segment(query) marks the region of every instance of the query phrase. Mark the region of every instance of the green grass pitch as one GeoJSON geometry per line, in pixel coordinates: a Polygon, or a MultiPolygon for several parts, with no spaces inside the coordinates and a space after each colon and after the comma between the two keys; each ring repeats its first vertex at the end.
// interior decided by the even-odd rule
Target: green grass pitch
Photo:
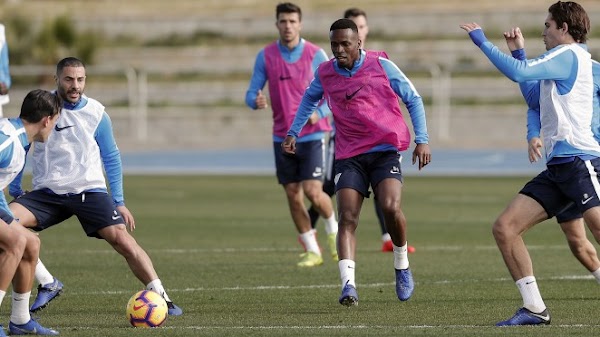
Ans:
{"type": "MultiPolygon", "coordinates": [[[[560,229],[553,219],[534,227],[525,237],[531,253],[541,292],[552,315],[551,326],[499,328],[493,326],[495,322],[510,317],[522,303],[517,289],[506,270],[491,234],[491,223],[529,178],[506,178],[406,177],[403,193],[403,208],[408,219],[408,242],[417,248],[409,257],[416,284],[414,295],[408,302],[399,302],[394,291],[393,255],[380,252],[380,235],[370,198],[365,201],[358,231],[357,284],[360,300],[358,307],[345,308],[337,302],[341,290],[337,264],[327,254],[324,265],[310,269],[296,268],[300,250],[282,189],[272,177],[211,176],[125,176],[126,204],[136,217],[137,228],[133,235],[152,257],[154,265],[170,296],[186,312],[181,317],[169,317],[163,329],[133,329],[125,318],[125,306],[130,296],[142,287],[129,270],[124,260],[102,240],[86,238],[77,221],[73,219],[41,233],[42,243],[41,257],[47,266],[65,285],[64,293],[39,314],[41,324],[60,330],[61,336],[358,336],[587,336],[600,334],[600,287],[571,255],[560,229]]],[[[0,323],[7,327],[11,300],[8,296],[0,309],[0,323]]],[[[321,246],[326,247],[324,228],[320,222],[318,235],[321,246]]]]}

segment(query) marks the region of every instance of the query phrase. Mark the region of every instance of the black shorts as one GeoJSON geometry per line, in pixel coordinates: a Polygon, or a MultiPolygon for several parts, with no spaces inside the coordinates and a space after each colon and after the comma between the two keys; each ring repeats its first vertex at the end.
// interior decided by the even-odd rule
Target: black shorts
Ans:
{"type": "Polygon", "coordinates": [[[582,214],[577,207],[574,202],[571,202],[568,206],[564,208],[556,214],[556,219],[558,223],[561,223],[573,220],[582,218],[583,216],[582,214]]]}
{"type": "Polygon", "coordinates": [[[600,158],[596,158],[591,160],[583,160],[579,158],[574,158],[574,161],[555,165],[548,165],[547,169],[527,183],[519,193],[529,196],[538,202],[544,209],[550,218],[560,213],[563,213],[556,218],[560,221],[565,221],[577,218],[577,213],[582,214],[591,207],[600,206],[599,194],[600,196],[600,182],[597,175],[600,170],[600,158]]]}
{"type": "Polygon", "coordinates": [[[369,186],[375,189],[378,183],[387,178],[393,178],[402,182],[403,178],[401,168],[402,155],[398,152],[390,151],[384,152],[376,152],[363,154],[348,158],[335,161],[335,190],[336,192],[343,188],[353,188],[365,197],[369,198],[369,186]]]}
{"type": "Polygon", "coordinates": [[[87,236],[100,238],[98,231],[103,228],[114,225],[124,224],[124,219],[117,209],[108,193],[100,192],[86,192],[78,194],[59,195],[42,190],[36,190],[25,194],[13,201],[23,206],[33,213],[37,221],[37,226],[31,228],[36,231],[41,231],[66,220],[75,215],[78,219],[87,236]]]}
{"type": "Polygon", "coordinates": [[[300,182],[313,179],[322,181],[325,173],[324,166],[324,139],[312,141],[302,142],[296,142],[296,154],[288,154],[283,151],[281,147],[282,142],[274,142],[274,150],[277,178],[279,183],[283,185],[300,182]]]}

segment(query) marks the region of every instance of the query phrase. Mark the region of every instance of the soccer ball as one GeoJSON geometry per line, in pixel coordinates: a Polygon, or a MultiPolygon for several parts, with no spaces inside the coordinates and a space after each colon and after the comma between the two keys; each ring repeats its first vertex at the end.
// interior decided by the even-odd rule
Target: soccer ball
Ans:
{"type": "Polygon", "coordinates": [[[168,307],[166,302],[162,296],[155,292],[150,290],[142,290],[133,295],[128,302],[126,310],[126,316],[132,326],[137,327],[158,327],[164,324],[168,315],[168,307]]]}

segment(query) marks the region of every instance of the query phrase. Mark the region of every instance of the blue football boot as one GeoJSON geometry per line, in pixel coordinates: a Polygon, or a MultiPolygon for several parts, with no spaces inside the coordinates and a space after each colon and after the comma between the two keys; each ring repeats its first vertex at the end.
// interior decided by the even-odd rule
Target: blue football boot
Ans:
{"type": "Polygon", "coordinates": [[[54,281],[51,283],[43,285],[38,285],[38,293],[36,297],[34,302],[30,308],[30,312],[36,312],[44,308],[54,299],[60,295],[63,289],[63,285],[58,279],[54,278],[54,281]]]}

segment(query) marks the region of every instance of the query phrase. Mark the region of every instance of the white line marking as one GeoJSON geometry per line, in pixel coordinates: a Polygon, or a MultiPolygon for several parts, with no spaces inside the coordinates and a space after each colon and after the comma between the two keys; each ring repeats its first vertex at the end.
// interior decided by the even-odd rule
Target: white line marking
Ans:
{"type": "MultiPolygon", "coordinates": [[[[318,285],[298,285],[294,286],[288,285],[270,285],[248,286],[214,287],[178,288],[167,288],[167,293],[184,292],[244,291],[260,291],[283,290],[329,289],[341,289],[341,284],[326,284],[318,285]]],[[[512,278],[496,278],[494,279],[449,280],[425,281],[418,281],[414,283],[417,285],[424,285],[428,284],[441,285],[450,285],[470,283],[495,282],[503,282],[512,281],[512,278]]],[[[535,278],[539,281],[554,280],[592,280],[595,278],[591,275],[562,275],[564,276],[544,277],[535,278]]],[[[131,290],[107,290],[105,291],[93,291],[73,292],[69,291],[69,294],[78,295],[106,295],[129,294],[131,290]]],[[[396,282],[385,282],[383,283],[357,284],[357,288],[393,287],[396,282]]]]}

